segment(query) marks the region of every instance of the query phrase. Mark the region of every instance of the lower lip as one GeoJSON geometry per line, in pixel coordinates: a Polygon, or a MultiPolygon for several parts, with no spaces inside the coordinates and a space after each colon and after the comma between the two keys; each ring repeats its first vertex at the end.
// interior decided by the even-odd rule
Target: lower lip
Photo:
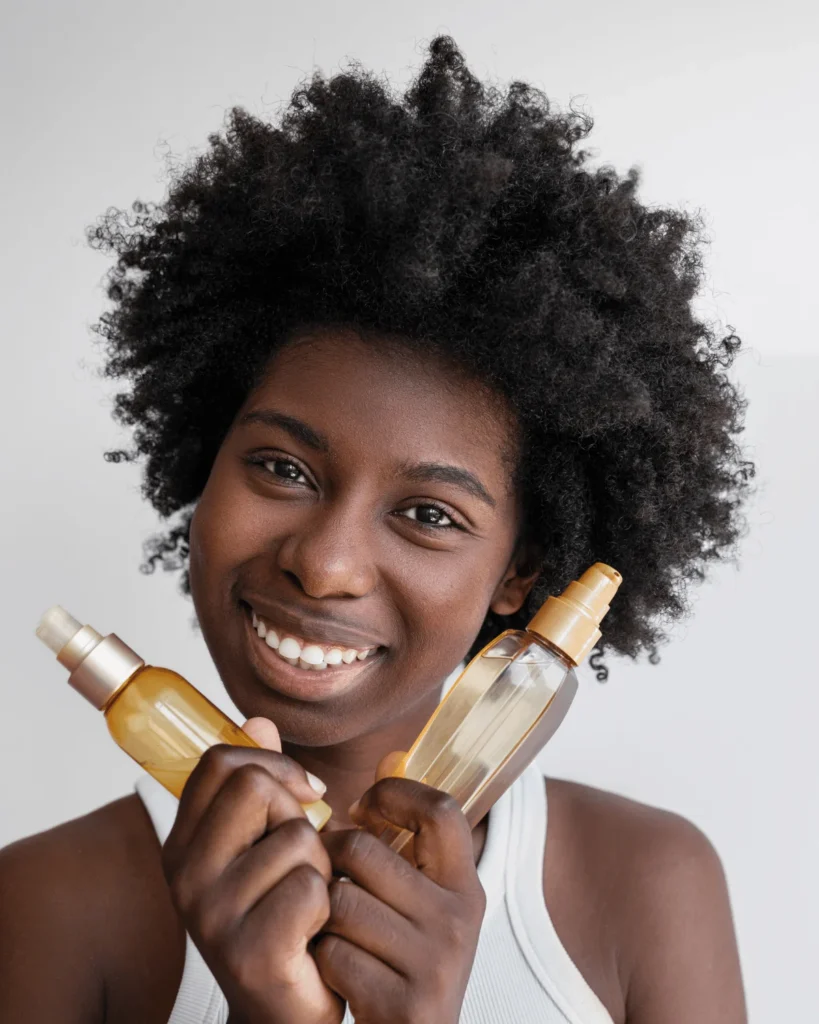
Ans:
{"type": "Polygon", "coordinates": [[[381,657],[381,650],[362,661],[357,661],[348,665],[330,666],[322,670],[304,669],[297,665],[292,665],[282,658],[261,639],[252,624],[249,611],[243,607],[243,613],[251,657],[261,680],[268,688],[282,695],[300,700],[317,702],[338,696],[353,688],[361,682],[362,678],[381,657]]]}

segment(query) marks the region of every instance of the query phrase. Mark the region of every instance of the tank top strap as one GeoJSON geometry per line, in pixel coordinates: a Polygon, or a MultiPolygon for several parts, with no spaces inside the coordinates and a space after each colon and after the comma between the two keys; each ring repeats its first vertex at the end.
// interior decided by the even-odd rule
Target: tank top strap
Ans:
{"type": "Polygon", "coordinates": [[[548,912],[543,891],[544,861],[548,823],[548,806],[546,784],[542,768],[535,762],[529,766],[509,792],[512,796],[509,831],[509,855],[506,862],[505,890],[507,911],[519,948],[541,985],[571,1024],[610,1024],[612,1018],[570,957],[557,934],[548,912]]]}

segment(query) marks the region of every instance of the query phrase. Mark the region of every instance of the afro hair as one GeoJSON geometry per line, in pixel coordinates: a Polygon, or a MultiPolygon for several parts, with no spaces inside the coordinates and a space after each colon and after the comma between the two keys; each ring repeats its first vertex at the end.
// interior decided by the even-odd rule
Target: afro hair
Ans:
{"type": "Polygon", "coordinates": [[[541,572],[525,608],[504,620],[490,613],[473,645],[473,652],[503,629],[524,624],[539,605],[598,559],[616,566],[625,579],[591,663],[603,679],[606,649],[635,659],[643,651],[656,664],[665,626],[686,612],[689,585],[704,578],[708,563],[735,556],[754,469],[737,444],[747,403],[728,375],[741,341],[696,317],[692,303],[703,281],[702,218],[678,210],[645,206],[638,199],[639,172],[590,166],[589,151],[579,148],[593,126],[587,113],[558,111],[540,90],[517,80],[504,89],[477,81],[450,36],[433,39],[423,66],[402,95],[354,61],[330,79],[317,72],[296,89],[274,123],[234,106],[204,152],[173,168],[164,201],[108,210],[88,232],[89,244],[116,257],[105,283],[110,306],[93,326],[105,349],[104,375],[127,383],[115,400],[114,417],[132,430],[133,448],[105,453],[110,461],[144,460],[143,494],[170,526],[146,542],[144,570],[182,569],[182,590],[188,594],[189,522],[223,437],[274,351],[306,325],[350,325],[371,335],[397,335],[443,356],[504,397],[520,425],[520,460],[515,477],[524,508],[524,528],[541,572]]]}

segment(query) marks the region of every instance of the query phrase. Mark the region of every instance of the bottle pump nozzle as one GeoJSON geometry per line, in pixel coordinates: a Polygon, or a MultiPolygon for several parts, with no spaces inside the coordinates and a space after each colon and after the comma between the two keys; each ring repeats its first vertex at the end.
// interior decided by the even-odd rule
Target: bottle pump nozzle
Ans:
{"type": "Polygon", "coordinates": [[[600,638],[599,624],[609,610],[610,603],[622,581],[620,573],[604,563],[597,562],[584,572],[579,580],[572,582],[560,596],[549,597],[527,626],[528,630],[537,634],[561,651],[577,666],[582,662],[600,638]]]}
{"type": "Polygon", "coordinates": [[[69,672],[69,684],[99,709],[103,709],[123,684],[144,665],[144,661],[114,634],[104,637],[89,625],[83,625],[58,604],[44,612],[35,634],[57,655],[57,659],[69,672]]]}

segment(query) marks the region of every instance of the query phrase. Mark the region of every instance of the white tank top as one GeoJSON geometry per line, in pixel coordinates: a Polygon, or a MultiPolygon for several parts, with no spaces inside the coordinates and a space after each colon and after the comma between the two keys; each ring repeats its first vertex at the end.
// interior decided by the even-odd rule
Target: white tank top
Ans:
{"type": "MultiPolygon", "coordinates": [[[[543,866],[547,820],[544,779],[538,764],[534,762],[497,802],[489,813],[487,835],[477,871],[488,899],[477,950],[460,1017],[460,1024],[613,1024],[612,1018],[580,973],[559,940],[549,916],[543,895],[543,866]]],[[[227,1024],[228,1008],[223,993],[188,935],[182,981],[168,1024],[227,1024]]],[[[175,819],[178,801],[150,776],[144,775],[134,785],[152,820],[160,842],[164,843],[175,819]]],[[[343,1024],[355,1024],[348,1009],[343,1024]]]]}

